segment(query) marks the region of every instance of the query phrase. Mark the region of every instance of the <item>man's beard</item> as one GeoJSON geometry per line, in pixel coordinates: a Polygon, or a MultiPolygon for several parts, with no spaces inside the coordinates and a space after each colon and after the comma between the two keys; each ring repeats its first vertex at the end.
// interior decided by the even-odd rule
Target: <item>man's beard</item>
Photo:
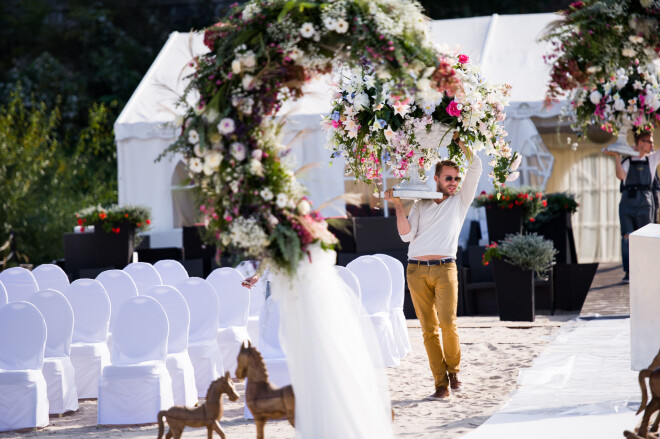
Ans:
{"type": "Polygon", "coordinates": [[[445,198],[449,197],[453,195],[449,190],[439,184],[437,186],[437,191],[442,193],[444,198],[445,198]]]}

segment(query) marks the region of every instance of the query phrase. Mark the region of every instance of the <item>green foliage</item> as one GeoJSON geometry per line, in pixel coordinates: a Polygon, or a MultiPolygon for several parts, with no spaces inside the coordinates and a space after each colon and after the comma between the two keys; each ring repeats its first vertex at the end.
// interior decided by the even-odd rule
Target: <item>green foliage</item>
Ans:
{"type": "Polygon", "coordinates": [[[111,132],[108,128],[108,109],[102,105],[91,107],[89,115],[89,124],[82,131],[81,140],[72,155],[65,155],[56,136],[60,121],[59,107],[49,110],[45,103],[32,100],[24,102],[20,84],[11,95],[8,104],[0,106],[0,242],[4,242],[12,230],[16,233],[17,251],[26,255],[31,263],[47,262],[63,256],[62,234],[71,230],[71,216],[82,206],[95,201],[106,202],[116,199],[116,180],[106,181],[107,175],[89,168],[91,164],[89,158],[97,154],[102,155],[111,168],[115,167],[116,160],[111,132]]]}
{"type": "Polygon", "coordinates": [[[531,187],[512,187],[506,186],[501,189],[500,193],[493,192],[489,194],[482,192],[474,201],[474,206],[498,209],[512,209],[518,205],[521,209],[523,219],[533,218],[545,207],[547,203],[539,189],[531,187]]]}
{"type": "Polygon", "coordinates": [[[523,270],[532,270],[542,277],[547,276],[548,269],[554,262],[557,251],[554,247],[552,242],[535,233],[511,235],[513,234],[506,235],[505,239],[498,244],[494,243],[487,247],[483,260],[484,265],[488,265],[493,259],[502,259],[511,264],[519,267],[523,270]]]}

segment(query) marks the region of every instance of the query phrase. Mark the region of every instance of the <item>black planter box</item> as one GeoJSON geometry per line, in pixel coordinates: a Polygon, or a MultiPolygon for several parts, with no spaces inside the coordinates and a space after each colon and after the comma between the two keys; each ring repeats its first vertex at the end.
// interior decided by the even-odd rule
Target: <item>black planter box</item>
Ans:
{"type": "Polygon", "coordinates": [[[486,216],[488,231],[489,242],[497,242],[503,240],[507,234],[517,234],[522,232],[523,224],[521,206],[514,206],[510,209],[502,209],[498,207],[486,207],[486,216]]]}
{"type": "Polygon", "coordinates": [[[572,228],[571,214],[568,212],[564,212],[546,223],[541,224],[537,230],[531,230],[552,241],[555,248],[558,252],[555,258],[557,264],[577,264],[577,257],[572,228]]]}
{"type": "Polygon", "coordinates": [[[588,263],[586,264],[557,264],[554,268],[555,300],[555,308],[568,311],[579,311],[582,307],[598,267],[598,263],[588,263]]]}
{"type": "Polygon", "coordinates": [[[498,313],[501,321],[526,321],[533,322],[535,318],[534,281],[533,271],[527,271],[503,261],[496,259],[492,261],[494,271],[498,309],[498,313]]]}

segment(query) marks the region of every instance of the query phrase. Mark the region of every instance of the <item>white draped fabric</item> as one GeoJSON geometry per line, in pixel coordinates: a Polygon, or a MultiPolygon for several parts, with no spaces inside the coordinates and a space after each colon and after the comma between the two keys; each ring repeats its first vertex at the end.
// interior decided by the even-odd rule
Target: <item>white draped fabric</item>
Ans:
{"type": "Polygon", "coordinates": [[[38,291],[39,288],[35,278],[29,270],[21,267],[13,267],[0,272],[0,282],[2,282],[6,290],[8,298],[8,302],[21,301],[26,301],[34,292],[38,291]]]}
{"type": "Polygon", "coordinates": [[[391,256],[384,254],[375,254],[374,256],[382,260],[388,267],[392,282],[392,294],[390,304],[390,320],[392,325],[397,348],[400,358],[403,358],[411,352],[411,348],[405,316],[403,310],[405,291],[405,277],[403,264],[397,259],[391,256]]]}
{"type": "Polygon", "coordinates": [[[52,289],[62,293],[67,289],[70,283],[68,277],[62,268],[54,264],[41,264],[31,271],[37,282],[39,290],[52,289]]]}
{"type": "Polygon", "coordinates": [[[163,285],[174,285],[190,277],[183,265],[179,261],[167,259],[169,260],[163,260],[157,261],[154,265],[154,267],[159,274],[163,285]]]}
{"type": "Polygon", "coordinates": [[[127,300],[138,295],[137,286],[129,274],[121,270],[114,269],[104,271],[95,278],[103,286],[107,293],[111,303],[111,311],[109,323],[109,330],[112,331],[116,318],[117,312],[123,303],[127,300]]]}
{"type": "Polygon", "coordinates": [[[1,281],[0,283],[0,307],[1,307],[8,303],[7,291],[6,290],[3,283],[1,281]]]}
{"type": "Polygon", "coordinates": [[[124,271],[129,274],[136,284],[139,294],[141,294],[149,288],[155,285],[162,285],[163,283],[159,273],[151,264],[143,262],[135,262],[126,266],[123,270],[124,271]]]}
{"type": "Polygon", "coordinates": [[[336,260],[336,254],[316,247],[311,249],[311,263],[304,257],[293,278],[277,273],[272,274],[272,296],[277,302],[281,317],[280,326],[280,338],[286,357],[296,398],[296,437],[308,439],[339,438],[392,438],[390,402],[382,362],[375,335],[361,324],[353,293],[340,278],[333,266],[336,260]]]}

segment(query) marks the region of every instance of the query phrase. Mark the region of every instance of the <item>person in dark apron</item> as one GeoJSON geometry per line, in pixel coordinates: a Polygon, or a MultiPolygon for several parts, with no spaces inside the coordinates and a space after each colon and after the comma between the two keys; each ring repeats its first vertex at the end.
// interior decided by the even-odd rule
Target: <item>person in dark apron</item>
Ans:
{"type": "Polygon", "coordinates": [[[616,158],[616,175],[622,182],[620,188],[622,194],[619,206],[619,216],[622,239],[621,246],[623,268],[625,275],[623,279],[624,284],[629,281],[629,235],[636,230],[655,221],[657,207],[653,189],[659,157],[657,151],[652,152],[653,148],[653,139],[650,133],[641,131],[635,135],[635,149],[640,152],[638,157],[625,157],[622,161],[617,153],[609,152],[605,153],[616,158]],[[627,170],[623,164],[627,163],[627,170]]]}

